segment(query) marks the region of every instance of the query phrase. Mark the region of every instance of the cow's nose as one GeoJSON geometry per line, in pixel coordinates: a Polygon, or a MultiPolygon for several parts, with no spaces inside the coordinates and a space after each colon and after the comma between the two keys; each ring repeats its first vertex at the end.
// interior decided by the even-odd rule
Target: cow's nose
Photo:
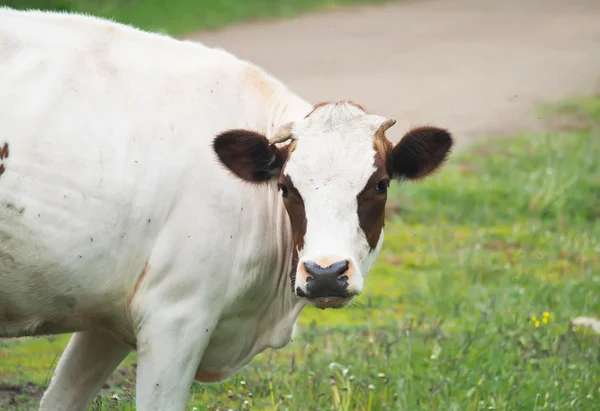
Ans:
{"type": "Polygon", "coordinates": [[[347,295],[348,281],[348,276],[344,274],[348,269],[349,265],[348,260],[343,260],[332,264],[327,267],[323,267],[313,261],[305,261],[304,266],[307,273],[309,274],[306,279],[306,288],[309,296],[313,298],[322,297],[344,297],[347,295]]]}

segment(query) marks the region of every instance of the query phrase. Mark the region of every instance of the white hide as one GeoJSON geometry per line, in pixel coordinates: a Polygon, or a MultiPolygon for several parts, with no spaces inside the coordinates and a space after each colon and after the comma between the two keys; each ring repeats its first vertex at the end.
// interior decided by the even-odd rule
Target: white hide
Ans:
{"type": "MultiPolygon", "coordinates": [[[[293,247],[289,220],[274,182],[258,188],[236,178],[219,163],[211,147],[214,136],[227,129],[246,128],[271,136],[280,125],[303,119],[313,107],[262,70],[226,52],[86,16],[40,12],[21,12],[0,8],[0,147],[7,142],[11,155],[1,161],[6,171],[0,177],[0,337],[77,331],[63,355],[41,404],[43,410],[85,410],[106,378],[132,348],[138,350],[137,410],[183,410],[194,375],[204,382],[228,377],[267,347],[280,348],[289,342],[304,301],[293,295],[289,277],[293,247]]],[[[294,128],[301,137],[287,169],[307,204],[308,229],[302,258],[334,254],[351,259],[366,273],[375,258],[357,229],[356,195],[373,171],[372,135],[382,118],[367,115],[348,105],[322,107],[294,128]]],[[[362,289],[362,276],[359,280],[353,287],[362,289]]]]}

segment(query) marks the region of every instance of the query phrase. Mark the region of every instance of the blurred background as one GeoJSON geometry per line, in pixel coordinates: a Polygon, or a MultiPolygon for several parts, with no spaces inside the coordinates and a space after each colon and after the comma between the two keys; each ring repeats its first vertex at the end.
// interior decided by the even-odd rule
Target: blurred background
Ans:
{"type": "MultiPolygon", "coordinates": [[[[350,98],[372,112],[397,119],[388,136],[397,141],[410,127],[429,123],[450,129],[459,144],[449,163],[434,177],[422,183],[395,187],[388,201],[385,247],[357,305],[337,312],[308,309],[301,315],[299,337],[284,350],[263,353],[233,379],[216,385],[194,385],[189,409],[308,409],[381,410],[600,409],[600,337],[596,332],[600,307],[600,1],[596,0],[278,0],[0,0],[0,4],[15,8],[73,11],[105,17],[145,29],[221,47],[264,68],[312,103],[350,98]]],[[[0,341],[0,410],[33,410],[69,336],[0,341]]],[[[93,409],[133,409],[135,358],[132,354],[105,386],[93,409]]]]}

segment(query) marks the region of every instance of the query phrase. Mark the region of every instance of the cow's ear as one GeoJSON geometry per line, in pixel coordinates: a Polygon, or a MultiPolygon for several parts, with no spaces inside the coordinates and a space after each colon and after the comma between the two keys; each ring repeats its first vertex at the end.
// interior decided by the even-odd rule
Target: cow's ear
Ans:
{"type": "Polygon", "coordinates": [[[213,147],[220,161],[230,170],[236,175],[246,181],[254,183],[258,183],[267,181],[274,177],[278,177],[285,160],[285,156],[283,152],[275,146],[269,143],[266,137],[258,133],[248,130],[229,130],[218,135],[213,142],[213,147]]]}
{"type": "Polygon", "coordinates": [[[412,130],[407,133],[390,152],[388,160],[389,164],[388,168],[392,170],[392,177],[398,179],[418,180],[427,177],[442,165],[447,158],[453,143],[452,137],[448,131],[434,127],[421,127],[412,130]]]}

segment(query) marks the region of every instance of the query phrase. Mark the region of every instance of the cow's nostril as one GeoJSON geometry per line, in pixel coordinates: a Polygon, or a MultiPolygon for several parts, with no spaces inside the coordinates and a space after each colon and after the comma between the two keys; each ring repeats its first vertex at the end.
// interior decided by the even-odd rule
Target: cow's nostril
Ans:
{"type": "Polygon", "coordinates": [[[343,260],[330,266],[331,268],[335,267],[335,269],[339,274],[343,273],[347,271],[349,266],[348,260],[343,260]]]}
{"type": "Polygon", "coordinates": [[[343,287],[347,287],[348,283],[348,277],[347,275],[343,275],[337,279],[338,283],[343,287]]]}
{"type": "Polygon", "coordinates": [[[306,278],[306,282],[308,283],[313,281],[315,279],[311,276],[307,276],[306,278]]]}

